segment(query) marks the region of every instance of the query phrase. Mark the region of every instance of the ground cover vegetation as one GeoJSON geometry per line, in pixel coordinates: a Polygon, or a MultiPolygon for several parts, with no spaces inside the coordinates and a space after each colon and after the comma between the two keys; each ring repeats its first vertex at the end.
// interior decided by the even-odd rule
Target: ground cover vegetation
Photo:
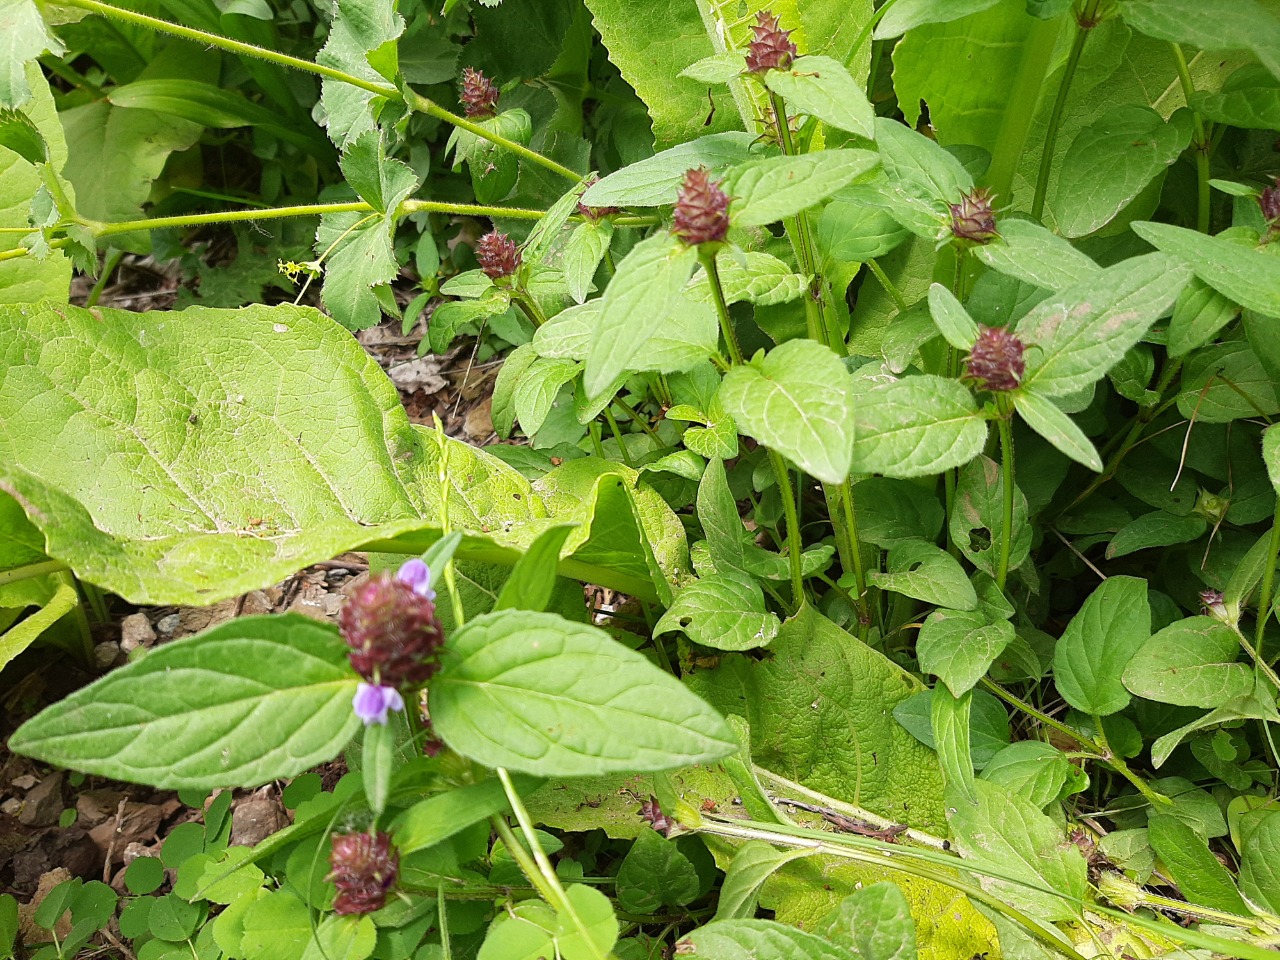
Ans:
{"type": "Polygon", "coordinates": [[[245,616],[147,651],[25,720],[8,750],[83,774],[178,791],[204,814],[128,865],[121,889],[76,877],[47,892],[21,940],[14,897],[0,897],[0,955],[265,960],[779,958],[1273,957],[1280,940],[1277,564],[1280,415],[1280,5],[1272,0],[749,0],[462,0],[397,6],[392,0],[2,0],[0,25],[0,661],[12,671],[35,644],[81,657],[89,623],[130,605],[213,605],[350,550],[369,551],[374,569],[331,625],[295,615],[245,616]],[[409,420],[396,389],[351,333],[389,322],[422,333],[420,352],[503,358],[491,403],[498,443],[479,449],[409,420]],[[136,314],[68,300],[72,271],[102,277],[139,253],[188,265],[184,309],[136,314]],[[289,823],[252,846],[230,844],[230,790],[284,781],[289,823]],[[604,613],[584,603],[584,585],[622,598],[604,613]],[[350,772],[334,783],[309,772],[342,756],[350,772]],[[201,260],[210,236],[231,253],[201,260]]]}

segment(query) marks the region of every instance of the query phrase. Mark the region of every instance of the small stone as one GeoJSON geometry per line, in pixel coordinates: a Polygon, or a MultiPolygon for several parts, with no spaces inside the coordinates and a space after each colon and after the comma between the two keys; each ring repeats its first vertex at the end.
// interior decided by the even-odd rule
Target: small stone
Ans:
{"type": "Polygon", "coordinates": [[[156,629],[161,635],[170,636],[178,629],[181,619],[179,613],[174,613],[166,616],[157,621],[156,625],[156,629]]]}
{"type": "Polygon", "coordinates": [[[339,594],[330,593],[325,595],[322,601],[322,605],[325,615],[330,618],[336,617],[342,608],[345,602],[345,597],[339,594]]]}
{"type": "Polygon", "coordinates": [[[122,862],[125,867],[129,866],[133,861],[141,857],[156,856],[157,852],[147,845],[140,842],[135,841],[129,843],[125,848],[121,857],[122,862]]]}
{"type": "Polygon", "coordinates": [[[72,879],[72,873],[64,867],[59,867],[40,875],[37,888],[29,903],[19,905],[19,936],[22,943],[31,944],[48,942],[56,935],[60,941],[70,934],[72,924],[70,916],[66,911],[51,932],[35,923],[34,915],[49,893],[60,884],[72,879]]]}
{"type": "Polygon", "coordinates": [[[64,807],[62,797],[63,774],[59,771],[50,774],[27,793],[18,816],[19,821],[24,825],[36,827],[49,826],[57,822],[64,807]]]}
{"type": "Polygon", "coordinates": [[[245,595],[241,611],[241,616],[269,614],[273,609],[273,602],[263,590],[255,590],[245,595]]]}
{"type": "Polygon", "coordinates": [[[39,781],[37,777],[31,774],[25,774],[15,778],[11,782],[12,786],[23,791],[29,790],[36,785],[39,781]]]}
{"type": "Polygon", "coordinates": [[[139,647],[148,647],[155,643],[157,635],[145,613],[136,613],[124,618],[121,625],[121,632],[120,649],[127,654],[139,647]]]}
{"type": "Polygon", "coordinates": [[[12,797],[0,803],[0,812],[8,816],[16,817],[22,808],[23,804],[22,800],[16,797],[12,797]]]}
{"type": "Polygon", "coordinates": [[[104,788],[84,791],[79,794],[76,800],[76,807],[79,825],[89,828],[115,816],[121,800],[126,799],[127,795],[123,792],[104,788]]]}
{"type": "Polygon", "coordinates": [[[121,647],[115,641],[105,641],[95,645],[94,651],[95,655],[95,664],[98,670],[103,671],[113,666],[121,657],[121,647]]]}
{"type": "Polygon", "coordinates": [[[264,796],[254,796],[237,803],[233,812],[232,828],[230,838],[230,846],[254,846],[288,824],[287,816],[277,800],[264,796]]]}

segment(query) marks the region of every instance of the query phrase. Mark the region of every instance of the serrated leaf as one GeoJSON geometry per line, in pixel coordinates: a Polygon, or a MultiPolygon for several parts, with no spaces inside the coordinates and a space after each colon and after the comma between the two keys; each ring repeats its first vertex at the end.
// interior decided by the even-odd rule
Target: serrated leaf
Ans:
{"type": "Polygon", "coordinates": [[[769,70],[763,80],[770,90],[784,98],[790,111],[815,117],[829,126],[869,139],[875,139],[874,110],[861,84],[854,80],[845,66],[832,58],[824,56],[801,56],[787,70],[769,70]]]}
{"type": "MultiPolygon", "coordinates": [[[[588,396],[596,397],[624,371],[636,369],[633,360],[644,351],[649,340],[671,324],[679,307],[684,301],[682,292],[696,261],[696,251],[669,234],[659,234],[639,242],[619,264],[601,302],[586,360],[584,384],[588,396]]],[[[715,327],[713,323],[709,338],[699,329],[697,338],[689,341],[689,346],[704,356],[715,349],[715,327]]]]}
{"type": "Polygon", "coordinates": [[[392,247],[391,227],[387,219],[380,215],[355,212],[324,214],[317,235],[317,252],[327,254],[321,300],[333,318],[350,330],[368,329],[381,321],[382,310],[372,288],[390,283],[399,273],[399,264],[392,247]]]}
{"type": "Polygon", "coordinates": [[[972,249],[974,256],[994,270],[1040,288],[1053,291],[1061,290],[1095,277],[1102,270],[1092,259],[1072,246],[1068,241],[1031,221],[1011,218],[1000,221],[998,238],[972,249]]]}
{"type": "Polygon", "coordinates": [[[1091,715],[1106,716],[1117,712],[1129,704],[1131,698],[1120,678],[1130,662],[1151,636],[1151,613],[1147,595],[1148,586],[1145,580],[1126,576],[1113,576],[1104,581],[1086,600],[1069,624],[1054,649],[1054,674],[1056,686],[1065,700],[1075,708],[1091,715]]]}
{"type": "Polygon", "coordinates": [[[920,631],[917,641],[917,654],[921,670],[939,677],[957,698],[972,688],[985,674],[993,662],[1015,638],[1014,626],[1007,620],[991,621],[982,611],[938,610],[929,615],[920,631]]]}
{"type": "Polygon", "coordinates": [[[978,604],[976,592],[956,559],[934,544],[921,540],[902,540],[888,550],[885,572],[872,571],[867,575],[870,582],[881,589],[911,597],[937,606],[972,611],[978,604]]]}
{"type": "Polygon", "coordinates": [[[722,382],[718,396],[740,431],[786,457],[799,468],[825,483],[840,483],[847,477],[853,438],[852,384],[845,367],[829,348],[809,340],[793,340],[774,348],[767,355],[731,369],[722,382]]]}
{"type": "Polygon", "coordinates": [[[611,772],[660,770],[715,760],[736,750],[736,742],[722,718],[674,678],[596,628],[566,620],[553,614],[506,610],[475,617],[449,639],[450,657],[432,684],[432,720],[437,734],[453,749],[481,763],[547,776],[592,776],[611,772]]]}
{"type": "Polygon", "coordinates": [[[31,0],[4,0],[0,5],[0,108],[16,108],[24,106],[32,97],[32,88],[27,79],[27,65],[47,51],[59,57],[67,49],[47,27],[36,3],[31,0]]]}
{"type": "Polygon", "coordinates": [[[1162,511],[1154,511],[1138,517],[1121,527],[1111,540],[1106,549],[1106,559],[1112,559],[1130,554],[1139,550],[1191,542],[1199,538],[1208,528],[1207,520],[1195,515],[1178,516],[1162,511]]]}
{"type": "MultiPolygon", "coordinates": [[[[717,268],[723,293],[728,304],[747,301],[762,307],[792,301],[803,295],[807,286],[806,277],[794,272],[786,263],[766,253],[753,251],[743,253],[740,259],[728,250],[717,254],[717,268]]],[[[712,296],[709,279],[704,271],[699,271],[685,292],[689,298],[701,303],[712,303],[712,296]]]]}
{"type": "Polygon", "coordinates": [[[1123,683],[1133,694],[1163,703],[1210,708],[1249,694],[1253,688],[1253,670],[1246,664],[1235,662],[1240,650],[1235,633],[1226,625],[1205,615],[1178,620],[1154,634],[1134,655],[1123,672],[1123,683]]]}
{"type": "Polygon", "coordinates": [[[1131,225],[1134,232],[1162,251],[1186,263],[1204,282],[1242,306],[1271,317],[1280,316],[1280,258],[1263,250],[1222,237],[1210,237],[1192,230],[1161,223],[1142,222],[1131,225]]]}
{"type": "Polygon", "coordinates": [[[819,203],[879,163],[878,155],[870,150],[833,149],[795,156],[778,156],[752,162],[731,170],[723,188],[733,199],[730,212],[731,220],[738,226],[759,226],[783,220],[819,203]]]}
{"type": "Polygon", "coordinates": [[[745,843],[737,849],[727,870],[718,897],[714,920],[750,919],[755,916],[759,891],[772,874],[794,859],[812,854],[806,849],[778,850],[764,842],[752,840],[745,843]]]}
{"type": "Polygon", "coordinates": [[[935,282],[929,287],[928,298],[930,313],[937,328],[950,345],[956,349],[968,351],[972,348],[978,337],[978,326],[962,305],[946,287],[935,282]]]}
{"type": "Polygon", "coordinates": [[[722,175],[725,171],[747,159],[753,136],[742,132],[726,132],[706,136],[672,147],[608,175],[589,187],[583,195],[582,202],[588,206],[603,207],[615,206],[638,207],[664,206],[675,203],[677,192],[689,168],[705,167],[714,175],[722,175]]]}
{"type": "Polygon", "coordinates": [[[1141,338],[1160,315],[1171,305],[1190,276],[1190,268],[1177,266],[1170,258],[1155,254],[1131,258],[1099,272],[1094,278],[1067,288],[1041,302],[1017,323],[1014,333],[1030,348],[1023,387],[1046,396],[1060,396],[1084,389],[1104,375],[1141,338]]]}
{"type": "Polygon", "coordinates": [[[880,385],[858,396],[854,412],[856,438],[853,444],[853,468],[859,472],[880,473],[890,477],[907,478],[932,474],[965,464],[982,451],[988,432],[987,423],[969,390],[957,381],[931,375],[918,375],[880,385]]]}
{"type": "MultiPolygon", "coordinates": [[[[356,76],[369,83],[386,85],[391,96],[394,89],[369,63],[368,54],[399,37],[405,25],[391,0],[336,0],[327,41],[316,57],[317,63],[356,76]]],[[[329,137],[341,149],[367,131],[376,129],[373,113],[375,102],[383,98],[370,91],[341,81],[324,78],[321,82],[321,102],[324,109],[329,137]]]]}
{"type": "Polygon", "coordinates": [[[32,120],[24,113],[14,109],[0,109],[0,146],[15,152],[30,164],[43,163],[49,159],[49,150],[43,136],[32,120]]]}
{"type": "Polygon", "coordinates": [[[734,919],[730,920],[715,920],[696,929],[678,942],[676,950],[719,960],[754,960],[767,957],[771,960],[848,960],[847,952],[819,937],[788,925],[767,920],[734,919]]]}
{"type": "Polygon", "coordinates": [[[120,780],[168,788],[249,787],[298,774],[338,754],[360,725],[351,705],[358,679],[346,661],[347,647],[334,628],[295,614],[273,617],[245,617],[156,650],[63,699],[22,726],[10,739],[10,749],[45,761],[120,780]]]}
{"type": "Polygon", "coordinates": [[[654,627],[655,635],[678,630],[695,642],[715,649],[737,651],[767,646],[777,635],[780,625],[778,618],[766,609],[763,592],[753,578],[730,568],[695,581],[682,589],[671,606],[654,627]]]}
{"type": "Polygon", "coordinates": [[[1103,468],[1102,460],[1093,444],[1071,418],[1049,398],[1041,396],[1031,391],[1021,391],[1014,395],[1014,406],[1018,413],[1031,428],[1069,458],[1097,472],[1101,472],[1103,468]]]}
{"type": "Polygon", "coordinates": [[[1153,109],[1140,105],[1130,105],[1113,109],[1076,135],[1063,161],[1054,207],[1059,228],[1066,237],[1080,237],[1093,233],[1108,223],[1150,183],[1178,158],[1189,143],[1193,130],[1189,111],[1179,111],[1167,122],[1153,109]]]}
{"type": "Polygon", "coordinates": [[[349,143],[341,158],[341,169],[347,182],[365,202],[369,203],[377,212],[394,214],[399,206],[418,186],[418,177],[406,163],[387,157],[384,139],[380,131],[370,129],[349,143]]]}

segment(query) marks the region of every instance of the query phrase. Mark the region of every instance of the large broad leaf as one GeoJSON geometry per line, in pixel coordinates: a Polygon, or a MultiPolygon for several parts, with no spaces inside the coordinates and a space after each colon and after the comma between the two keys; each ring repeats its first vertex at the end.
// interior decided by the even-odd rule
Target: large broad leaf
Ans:
{"type": "Polygon", "coordinates": [[[763,77],[769,89],[783,97],[790,112],[811,116],[832,127],[869,139],[874,137],[874,110],[861,84],[853,79],[843,64],[828,57],[807,56],[798,58],[787,70],[771,70],[763,77]]]}
{"type": "Polygon", "coordinates": [[[916,930],[907,899],[898,885],[889,881],[872,884],[845,898],[819,925],[816,932],[827,939],[850,949],[855,960],[917,960],[916,930]]]}
{"type": "Polygon", "coordinates": [[[921,670],[938,676],[957,698],[972,688],[985,674],[994,661],[1015,638],[1014,625],[1006,620],[991,621],[982,611],[970,612],[943,609],[935,611],[926,620],[917,638],[917,653],[921,670]]]}
{"type": "Polygon", "coordinates": [[[803,470],[825,483],[840,483],[848,476],[853,437],[852,382],[844,365],[830,349],[807,339],[785,342],[763,357],[730,370],[723,380],[718,396],[740,431],[788,458],[803,470]]]}
{"type": "Polygon", "coordinates": [[[864,150],[836,149],[801,155],[775,157],[753,162],[734,170],[726,181],[725,189],[734,200],[730,215],[738,226],[760,226],[790,217],[820,202],[878,164],[880,158],[873,152],[864,150]]]}
{"type": "Polygon", "coordinates": [[[785,623],[762,661],[742,654],[725,655],[716,669],[696,671],[688,680],[693,689],[722,711],[745,715],[751,729],[751,753],[757,763],[817,790],[926,830],[942,826],[942,788],[936,758],[893,719],[891,709],[921,689],[920,682],[807,606],[785,623]]]}
{"type": "Polygon", "coordinates": [[[1191,269],[1157,253],[1128,259],[1043,301],[1018,322],[1015,332],[1026,346],[1039,348],[1030,352],[1023,387],[1047,396],[1059,396],[1082,390],[1106,374],[1141,337],[1173,302],[1190,277],[1191,269]]]}
{"type": "Polygon", "coordinates": [[[1129,704],[1130,696],[1121,681],[1121,675],[1132,658],[1150,637],[1151,615],[1145,580],[1124,576],[1113,576],[1104,581],[1089,597],[1069,624],[1054,650],[1054,677],[1059,692],[1074,708],[1090,714],[1104,716],[1117,712],[1129,704]]]}
{"type": "Polygon", "coordinates": [[[689,169],[704,167],[717,176],[748,158],[753,138],[744,132],[726,132],[707,135],[673,147],[610,174],[589,187],[583,195],[582,202],[592,207],[622,206],[639,207],[671,205],[675,203],[677,191],[689,169]]]}
{"type": "Polygon", "coordinates": [[[894,545],[888,552],[885,572],[871,571],[868,578],[874,586],[935,605],[960,610],[972,610],[978,606],[977,595],[958,560],[936,545],[922,540],[904,540],[894,545]]]}
{"type": "Polygon", "coordinates": [[[1123,0],[1119,5],[1119,13],[1132,28],[1160,40],[1187,44],[1197,49],[1216,51],[1249,50],[1276,76],[1280,76],[1280,20],[1263,5],[1255,0],[1235,0],[1227,6],[1206,5],[1195,0],[1123,0]]]}
{"type": "Polygon", "coordinates": [[[565,620],[555,614],[505,610],[477,617],[450,638],[446,665],[433,681],[431,706],[434,729],[451,748],[483,764],[547,776],[593,776],[612,772],[661,770],[713,761],[738,749],[732,733],[722,718],[676,679],[594,627],[565,620]]]}
{"type": "Polygon", "coordinates": [[[1177,621],[1154,634],[1134,655],[1123,672],[1123,683],[1133,694],[1163,703],[1210,708],[1249,694],[1254,685],[1252,668],[1237,661],[1239,646],[1235,633],[1226,625],[1210,617],[1198,616],[1177,621]]]}
{"type": "Polygon", "coordinates": [[[1249,833],[1244,845],[1240,874],[1240,886],[1245,895],[1273,914],[1280,914],[1280,813],[1270,813],[1249,833]]]}
{"type": "Polygon", "coordinates": [[[360,725],[351,705],[358,680],[346,660],[348,649],[334,628],[297,615],[242,618],[193,637],[157,648],[143,658],[70,695],[19,728],[8,742],[11,750],[52,763],[111,778],[169,788],[249,787],[296,775],[337,755],[360,725]]]}
{"type": "Polygon", "coordinates": [[[1179,111],[1166,123],[1160,114],[1146,106],[1130,105],[1109,112],[1077,135],[1064,159],[1054,206],[1059,228],[1066,237],[1080,237],[1094,232],[1107,224],[1149,184],[1179,157],[1189,142],[1193,131],[1191,116],[1188,110],[1179,111]]]}
{"type": "Polygon", "coordinates": [[[1250,912],[1226,869],[1208,847],[1205,840],[1188,824],[1172,815],[1161,814],[1150,817],[1148,832],[1149,842],[1168,870],[1183,896],[1190,902],[1243,916],[1250,916],[1250,912]]]}
{"type": "Polygon", "coordinates": [[[37,4],[31,0],[7,0],[0,7],[0,109],[25,107],[31,98],[34,90],[39,91],[39,70],[35,63],[36,58],[47,50],[58,56],[66,50],[47,27],[37,4]]]}
{"type": "Polygon", "coordinates": [[[981,452],[988,433],[987,423],[969,390],[956,381],[930,375],[918,375],[880,385],[858,396],[855,411],[856,434],[853,446],[853,468],[860,472],[881,473],[892,477],[905,478],[933,474],[965,464],[981,452]]]}
{"type": "MultiPolygon", "coordinates": [[[[71,263],[62,253],[53,251],[44,259],[25,257],[0,263],[0,303],[32,302],[45,298],[66,299],[71,275],[71,263]]],[[[36,165],[8,149],[0,146],[0,228],[27,228],[32,198],[40,187],[41,177],[36,165]]],[[[38,64],[30,63],[25,73],[35,96],[24,106],[24,112],[44,138],[52,168],[60,171],[66,159],[66,144],[51,93],[38,64]]],[[[23,236],[21,232],[0,232],[0,253],[20,247],[23,236]]]]}
{"type": "Polygon", "coordinates": [[[1164,252],[1188,264],[1203,281],[1237,303],[1267,316],[1280,317],[1280,258],[1254,247],[1219,237],[1210,237],[1192,230],[1165,224],[1144,222],[1133,224],[1134,232],[1164,252]]]}
{"type": "Polygon", "coordinates": [[[876,39],[888,39],[899,36],[911,29],[926,24],[943,23],[969,16],[995,5],[1001,0],[898,0],[892,7],[887,10],[875,28],[874,35],[876,39]]]}
{"type": "Polygon", "coordinates": [[[771,960],[847,960],[848,952],[822,938],[787,925],[770,920],[739,919],[735,920],[715,920],[697,929],[681,940],[677,947],[680,952],[720,960],[754,960],[767,957],[771,960]]]}
{"type": "Polygon", "coordinates": [[[207,604],[270,584],[308,564],[375,541],[404,553],[420,552],[438,537],[445,503],[454,529],[467,532],[459,557],[510,564],[556,519],[579,525],[561,552],[563,572],[661,600],[651,572],[686,568],[688,551],[678,519],[653,491],[638,486],[635,470],[594,460],[570,460],[540,480],[538,490],[502,461],[410,424],[392,384],[346,331],[313,310],[284,306],[142,314],[44,304],[0,309],[0,484],[17,499],[46,538],[48,554],[66,562],[82,577],[137,602],[207,604]],[[447,485],[441,487],[441,456],[448,456],[447,485]]]}
{"type": "MultiPolygon", "coordinates": [[[[321,65],[342,70],[372,84],[388,84],[371,64],[368,55],[393,42],[404,30],[404,21],[396,11],[392,0],[337,0],[327,42],[315,57],[321,65]]],[[[372,107],[380,99],[377,94],[341,81],[326,79],[321,80],[322,100],[329,138],[340,147],[344,147],[367,131],[376,129],[372,107]]]]}

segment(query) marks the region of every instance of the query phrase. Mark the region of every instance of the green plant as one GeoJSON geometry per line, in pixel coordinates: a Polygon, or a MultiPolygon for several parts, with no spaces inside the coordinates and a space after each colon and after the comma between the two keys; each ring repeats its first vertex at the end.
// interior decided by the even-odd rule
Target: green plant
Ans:
{"type": "MultiPolygon", "coordinates": [[[[1275,323],[1280,314],[1275,163],[1266,152],[1280,125],[1280,19],[1262,2],[1211,9],[1188,0],[805,2],[742,11],[682,0],[646,5],[607,0],[471,11],[476,37],[528,38],[527,63],[463,46],[459,113],[417,89],[408,51],[451,42],[466,5],[408,20],[389,3],[342,0],[315,62],[94,0],[69,0],[70,7],[321,78],[321,102],[352,200],[108,224],[83,214],[67,186],[40,72],[9,73],[3,141],[42,187],[0,270],[8,370],[0,386],[0,460],[11,543],[0,590],[74,577],[138,603],[211,603],[352,548],[425,559],[437,597],[385,580],[367,623],[352,614],[339,631],[289,617],[246,618],[159,650],[52,706],[13,735],[11,749],[101,775],[200,790],[293,777],[345,750],[357,773],[291,827],[243,855],[217,850],[168,896],[195,920],[182,940],[248,960],[269,955],[248,916],[297,932],[289,956],[644,957],[670,945],[705,956],[900,957],[1211,954],[1263,958],[1280,940],[1275,566],[1280,545],[1275,323]],[[64,251],[89,264],[98,241],[151,228],[319,215],[313,261],[328,316],[292,305],[132,316],[59,302],[64,251]],[[406,219],[425,214],[487,218],[493,223],[428,319],[431,350],[488,330],[512,347],[493,390],[494,428],[527,441],[478,451],[408,421],[391,386],[347,333],[400,313],[391,288],[412,251],[406,219]],[[459,195],[422,200],[421,145],[468,171],[459,195]],[[636,614],[589,622],[580,584],[610,587],[636,600],[636,614]],[[338,892],[319,884],[326,836],[359,832],[333,855],[338,892]],[[637,132],[626,82],[647,108],[653,139],[637,132]],[[570,848],[553,831],[605,831],[570,848]]],[[[20,3],[26,60],[57,44],[31,4],[20,3]]]]}

